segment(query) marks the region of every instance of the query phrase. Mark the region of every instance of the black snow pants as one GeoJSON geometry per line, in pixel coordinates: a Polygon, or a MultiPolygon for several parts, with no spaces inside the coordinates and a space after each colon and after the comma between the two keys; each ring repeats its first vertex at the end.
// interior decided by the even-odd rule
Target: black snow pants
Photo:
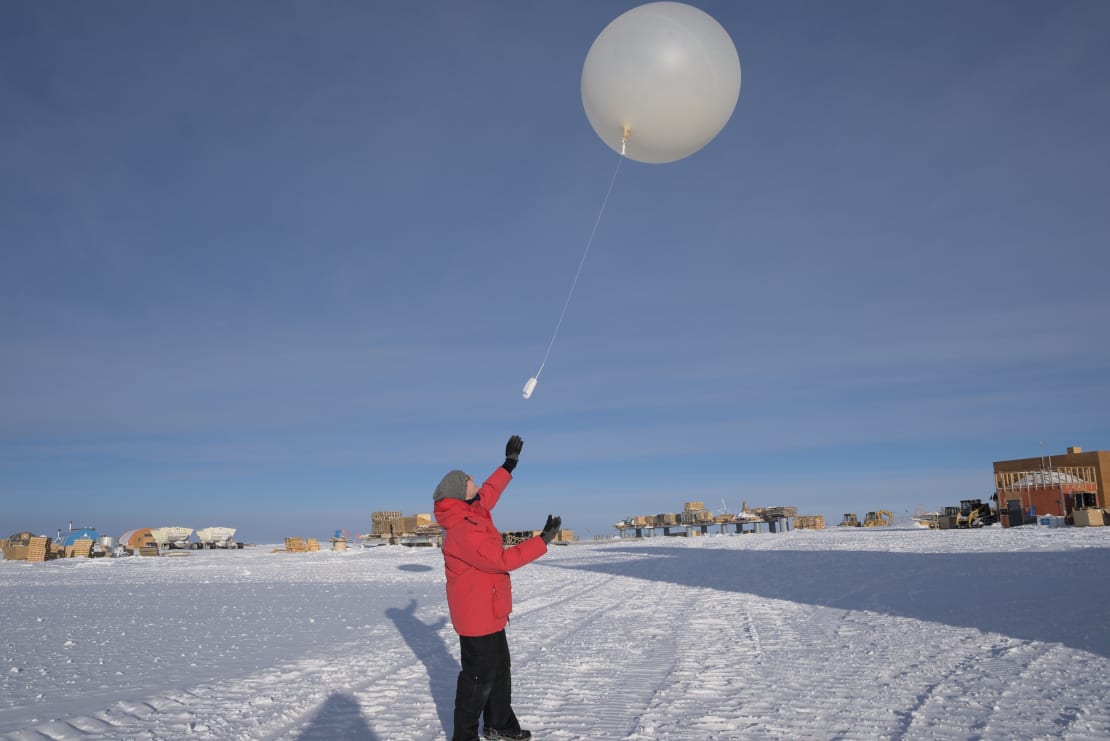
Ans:
{"type": "Polygon", "coordinates": [[[460,636],[461,658],[461,670],[458,677],[454,714],[454,729],[452,741],[473,741],[479,738],[479,716],[483,714],[485,728],[518,733],[520,725],[511,707],[511,662],[505,630],[488,635],[476,637],[460,636]]]}

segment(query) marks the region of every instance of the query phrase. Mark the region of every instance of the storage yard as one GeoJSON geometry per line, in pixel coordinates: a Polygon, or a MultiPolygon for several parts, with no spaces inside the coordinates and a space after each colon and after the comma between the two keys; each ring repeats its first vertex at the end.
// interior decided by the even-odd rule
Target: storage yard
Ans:
{"type": "Polygon", "coordinates": [[[640,538],[661,535],[665,537],[707,535],[711,533],[722,534],[739,534],[769,532],[786,532],[797,527],[801,529],[824,529],[824,517],[820,515],[798,515],[796,506],[784,506],[751,508],[744,502],[739,513],[729,513],[723,510],[715,513],[707,509],[704,503],[699,501],[684,502],[682,512],[650,515],[634,515],[617,522],[614,527],[622,538],[629,537],[640,538]]]}
{"type": "Polygon", "coordinates": [[[122,557],[131,556],[155,557],[171,551],[183,552],[208,549],[242,549],[245,544],[233,540],[236,528],[214,526],[195,531],[196,540],[191,540],[194,529],[176,526],[153,528],[139,528],[126,531],[117,537],[102,533],[92,527],[74,528],[70,525],[66,531],[58,530],[55,536],[36,535],[28,531],[18,532],[0,541],[0,550],[5,560],[45,561],[62,558],[122,557]]]}

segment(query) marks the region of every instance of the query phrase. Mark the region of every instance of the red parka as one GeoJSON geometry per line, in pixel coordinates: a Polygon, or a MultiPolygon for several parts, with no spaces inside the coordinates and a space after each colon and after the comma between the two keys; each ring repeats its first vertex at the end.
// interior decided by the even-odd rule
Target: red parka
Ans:
{"type": "Polygon", "coordinates": [[[434,507],[435,518],[445,531],[442,551],[445,563],[447,600],[454,629],[461,636],[483,636],[505,629],[512,607],[511,583],[509,572],[535,560],[547,552],[547,544],[538,536],[506,549],[490,514],[512,477],[508,471],[499,466],[480,487],[478,496],[472,501],[450,498],[438,500],[434,507]]]}

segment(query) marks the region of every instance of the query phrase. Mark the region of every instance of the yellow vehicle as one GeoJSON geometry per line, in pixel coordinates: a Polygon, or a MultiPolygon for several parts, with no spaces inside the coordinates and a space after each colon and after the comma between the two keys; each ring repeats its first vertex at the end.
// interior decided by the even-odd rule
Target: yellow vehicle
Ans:
{"type": "Polygon", "coordinates": [[[855,513],[847,513],[843,515],[843,520],[837,525],[843,527],[859,527],[860,523],[855,513]]]}
{"type": "Polygon", "coordinates": [[[888,526],[893,524],[894,515],[893,512],[886,510],[879,510],[881,511],[868,512],[862,524],[863,527],[875,527],[888,526]]]}
{"type": "Polygon", "coordinates": [[[978,499],[962,500],[956,518],[955,527],[960,528],[975,528],[987,526],[996,522],[997,518],[989,503],[984,503],[978,499]]]}

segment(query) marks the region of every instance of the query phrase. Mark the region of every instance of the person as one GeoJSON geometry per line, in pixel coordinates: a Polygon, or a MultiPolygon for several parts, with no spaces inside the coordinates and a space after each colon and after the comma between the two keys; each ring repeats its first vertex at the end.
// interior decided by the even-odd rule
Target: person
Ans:
{"type": "Polygon", "coordinates": [[[446,576],[446,592],[451,621],[460,641],[461,667],[457,682],[454,712],[453,741],[477,741],[480,716],[484,723],[483,734],[486,739],[524,740],[532,737],[531,732],[522,728],[511,706],[510,654],[505,630],[512,608],[510,572],[541,557],[560,529],[562,518],[550,515],[541,534],[508,548],[503,547],[502,536],[493,523],[491,513],[513,476],[523,445],[522,438],[514,434],[505,445],[505,462],[478,487],[472,477],[460,470],[452,470],[443,477],[433,494],[435,519],[444,528],[443,553],[446,576]]]}

